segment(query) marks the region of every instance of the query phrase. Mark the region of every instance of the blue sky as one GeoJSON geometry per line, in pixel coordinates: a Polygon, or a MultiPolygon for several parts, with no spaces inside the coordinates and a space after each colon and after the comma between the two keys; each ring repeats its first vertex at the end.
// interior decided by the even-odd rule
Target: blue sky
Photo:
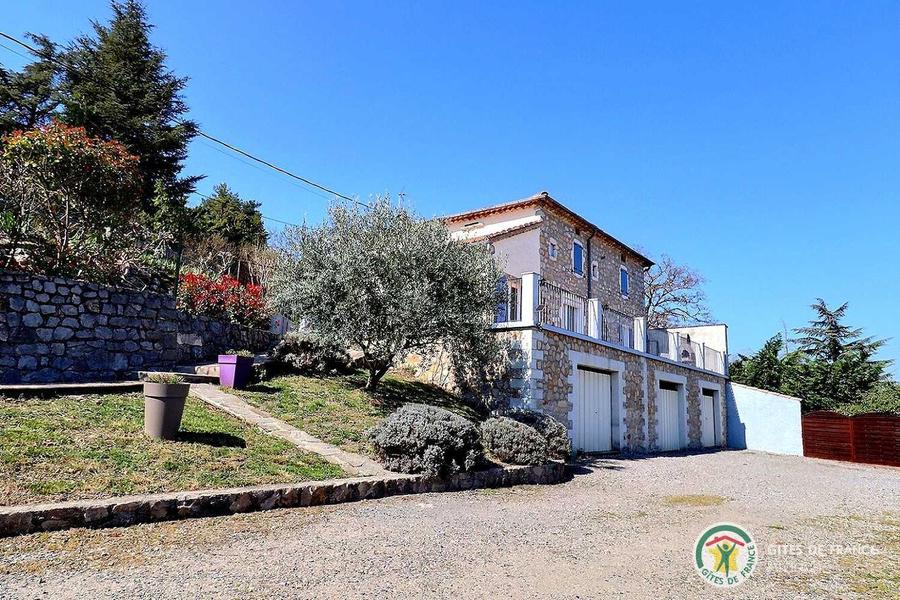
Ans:
{"type": "MultiPolygon", "coordinates": [[[[172,69],[191,78],[186,94],[193,116],[205,130],[347,194],[403,193],[425,217],[518,198],[544,190],[618,237],[654,256],[665,253],[703,273],[713,315],[730,325],[731,351],[747,353],[781,330],[802,325],[811,315],[808,306],[819,295],[831,303],[850,301],[849,321],[880,337],[892,338],[882,355],[900,360],[900,234],[900,5],[892,2],[742,3],[567,3],[559,8],[544,2],[180,2],[148,2],[156,44],[168,50],[172,69]]],[[[200,140],[193,144],[186,172],[207,174],[201,192],[224,180],[243,195],[261,201],[265,215],[293,222],[321,219],[327,201],[279,175],[244,164],[200,140]]],[[[110,12],[105,1],[6,2],[0,10],[1,29],[15,36],[33,30],[63,42],[89,29],[89,18],[106,20],[110,12]]],[[[23,60],[0,47],[3,63],[17,67],[23,60]]]]}

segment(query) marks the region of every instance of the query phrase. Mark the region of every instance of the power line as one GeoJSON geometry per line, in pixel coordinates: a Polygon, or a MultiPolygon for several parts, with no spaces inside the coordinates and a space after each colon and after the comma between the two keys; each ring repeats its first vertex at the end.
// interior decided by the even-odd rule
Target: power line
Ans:
{"type": "MultiPolygon", "coordinates": [[[[264,219],[290,226],[298,227],[298,225],[294,223],[289,222],[275,218],[267,216],[261,213],[260,212],[260,216],[264,219]]],[[[192,193],[206,199],[212,199],[212,196],[207,195],[197,191],[193,191],[192,193]]]]}
{"type": "MultiPolygon", "coordinates": [[[[246,157],[267,167],[310,186],[348,201],[370,208],[369,204],[338,192],[314,181],[291,172],[270,162],[203,131],[199,127],[195,130],[198,135],[223,146],[236,153],[246,157]]],[[[50,61],[68,71],[74,71],[73,67],[64,63],[52,56],[47,55],[30,45],[1,31],[1,36],[25,48],[37,56],[50,61]]],[[[175,117],[170,118],[179,125],[187,125],[184,121],[175,117]]]]}

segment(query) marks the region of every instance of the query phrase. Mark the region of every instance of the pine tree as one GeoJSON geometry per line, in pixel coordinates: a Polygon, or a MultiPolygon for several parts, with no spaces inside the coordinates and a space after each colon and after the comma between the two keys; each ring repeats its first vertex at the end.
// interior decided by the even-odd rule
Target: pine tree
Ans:
{"type": "Polygon", "coordinates": [[[884,340],[875,340],[871,337],[862,337],[862,329],[849,327],[842,323],[848,306],[846,302],[835,309],[829,309],[823,299],[819,298],[811,306],[818,318],[811,321],[809,326],[794,330],[800,337],[793,340],[808,355],[815,358],[832,362],[839,360],[846,352],[853,351],[867,352],[869,355],[873,354],[884,344],[884,340]]]}
{"type": "Polygon", "coordinates": [[[4,135],[16,130],[26,130],[49,123],[52,116],[56,113],[60,103],[59,84],[61,67],[54,61],[58,53],[57,47],[45,36],[28,34],[28,38],[39,51],[38,58],[17,73],[0,65],[0,135],[4,135]]]}
{"type": "Polygon", "coordinates": [[[794,340],[807,358],[795,385],[797,393],[802,394],[806,410],[823,408],[834,409],[861,402],[867,393],[886,377],[886,371],[891,362],[873,358],[886,341],[863,336],[863,329],[844,325],[848,302],[832,309],[820,297],[811,307],[817,316],[805,327],[794,329],[798,337],[794,340]]]}
{"type": "Polygon", "coordinates": [[[197,211],[198,230],[204,235],[214,234],[220,236],[236,250],[248,245],[255,246],[263,244],[267,241],[267,234],[259,209],[260,203],[250,200],[244,200],[224,183],[215,186],[213,195],[203,200],[197,211]]]}
{"type": "Polygon", "coordinates": [[[67,48],[66,61],[74,67],[67,70],[64,94],[64,121],[85,127],[90,134],[119,141],[132,153],[140,157],[145,209],[152,210],[152,199],[158,195],[155,188],[156,182],[161,182],[169,198],[182,203],[200,178],[196,176],[182,177],[181,173],[190,140],[196,135],[197,127],[193,121],[181,119],[188,109],[181,94],[188,79],[176,77],[165,65],[166,56],[163,51],[151,45],[149,37],[152,28],[144,8],[137,0],[112,1],[113,18],[107,26],[93,21],[94,36],[82,36],[67,48]]]}

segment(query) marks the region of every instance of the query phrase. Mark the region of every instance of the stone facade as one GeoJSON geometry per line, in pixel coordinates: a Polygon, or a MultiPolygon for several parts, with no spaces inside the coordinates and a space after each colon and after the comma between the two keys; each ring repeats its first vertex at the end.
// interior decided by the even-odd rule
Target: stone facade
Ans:
{"type": "Polygon", "coordinates": [[[514,346],[520,350],[525,367],[519,370],[522,381],[515,385],[520,393],[509,397],[510,404],[538,410],[552,416],[564,424],[572,432],[574,405],[573,372],[577,365],[572,356],[584,355],[624,364],[622,372],[617,374],[621,379],[624,431],[622,452],[651,452],[657,450],[657,376],[663,374],[684,378],[686,382],[685,390],[688,448],[701,447],[701,424],[700,405],[701,383],[706,387],[718,387],[720,391],[718,446],[725,447],[727,438],[727,404],[724,397],[726,378],[718,374],[689,367],[635,351],[630,351],[567,333],[535,328],[515,331],[514,346]]]}
{"type": "Polygon", "coordinates": [[[540,208],[535,212],[542,217],[540,254],[541,258],[541,278],[581,297],[601,299],[601,304],[632,318],[645,315],[643,292],[643,264],[638,255],[629,249],[618,246],[608,239],[581,227],[571,219],[548,208],[540,208]],[[584,275],[580,276],[573,271],[573,247],[576,240],[583,248],[584,275]],[[621,294],[620,281],[620,268],[625,268],[629,274],[629,292],[627,297],[621,294]],[[552,241],[557,245],[557,258],[551,257],[549,249],[552,241]],[[593,262],[597,267],[596,277],[592,272],[593,262]]]}
{"type": "Polygon", "coordinates": [[[210,318],[190,315],[176,309],[175,299],[167,295],[123,289],[61,278],[47,278],[22,273],[0,272],[0,383],[91,382],[133,378],[137,370],[160,370],[212,359],[219,353],[231,348],[266,350],[275,343],[276,337],[268,331],[248,328],[210,318]]]}

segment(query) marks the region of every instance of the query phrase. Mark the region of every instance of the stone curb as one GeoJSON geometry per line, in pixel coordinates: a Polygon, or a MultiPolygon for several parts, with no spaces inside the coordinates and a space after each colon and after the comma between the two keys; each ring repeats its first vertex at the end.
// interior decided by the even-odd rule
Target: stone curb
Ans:
{"type": "Polygon", "coordinates": [[[224,515],[281,508],[302,507],[375,499],[389,496],[466,490],[528,484],[551,484],[560,482],[565,476],[565,463],[554,462],[539,466],[509,466],[453,475],[448,480],[417,475],[393,474],[386,476],[318,481],[310,482],[131,496],[0,508],[0,537],[80,527],[98,528],[128,526],[133,524],[224,515]]]}

